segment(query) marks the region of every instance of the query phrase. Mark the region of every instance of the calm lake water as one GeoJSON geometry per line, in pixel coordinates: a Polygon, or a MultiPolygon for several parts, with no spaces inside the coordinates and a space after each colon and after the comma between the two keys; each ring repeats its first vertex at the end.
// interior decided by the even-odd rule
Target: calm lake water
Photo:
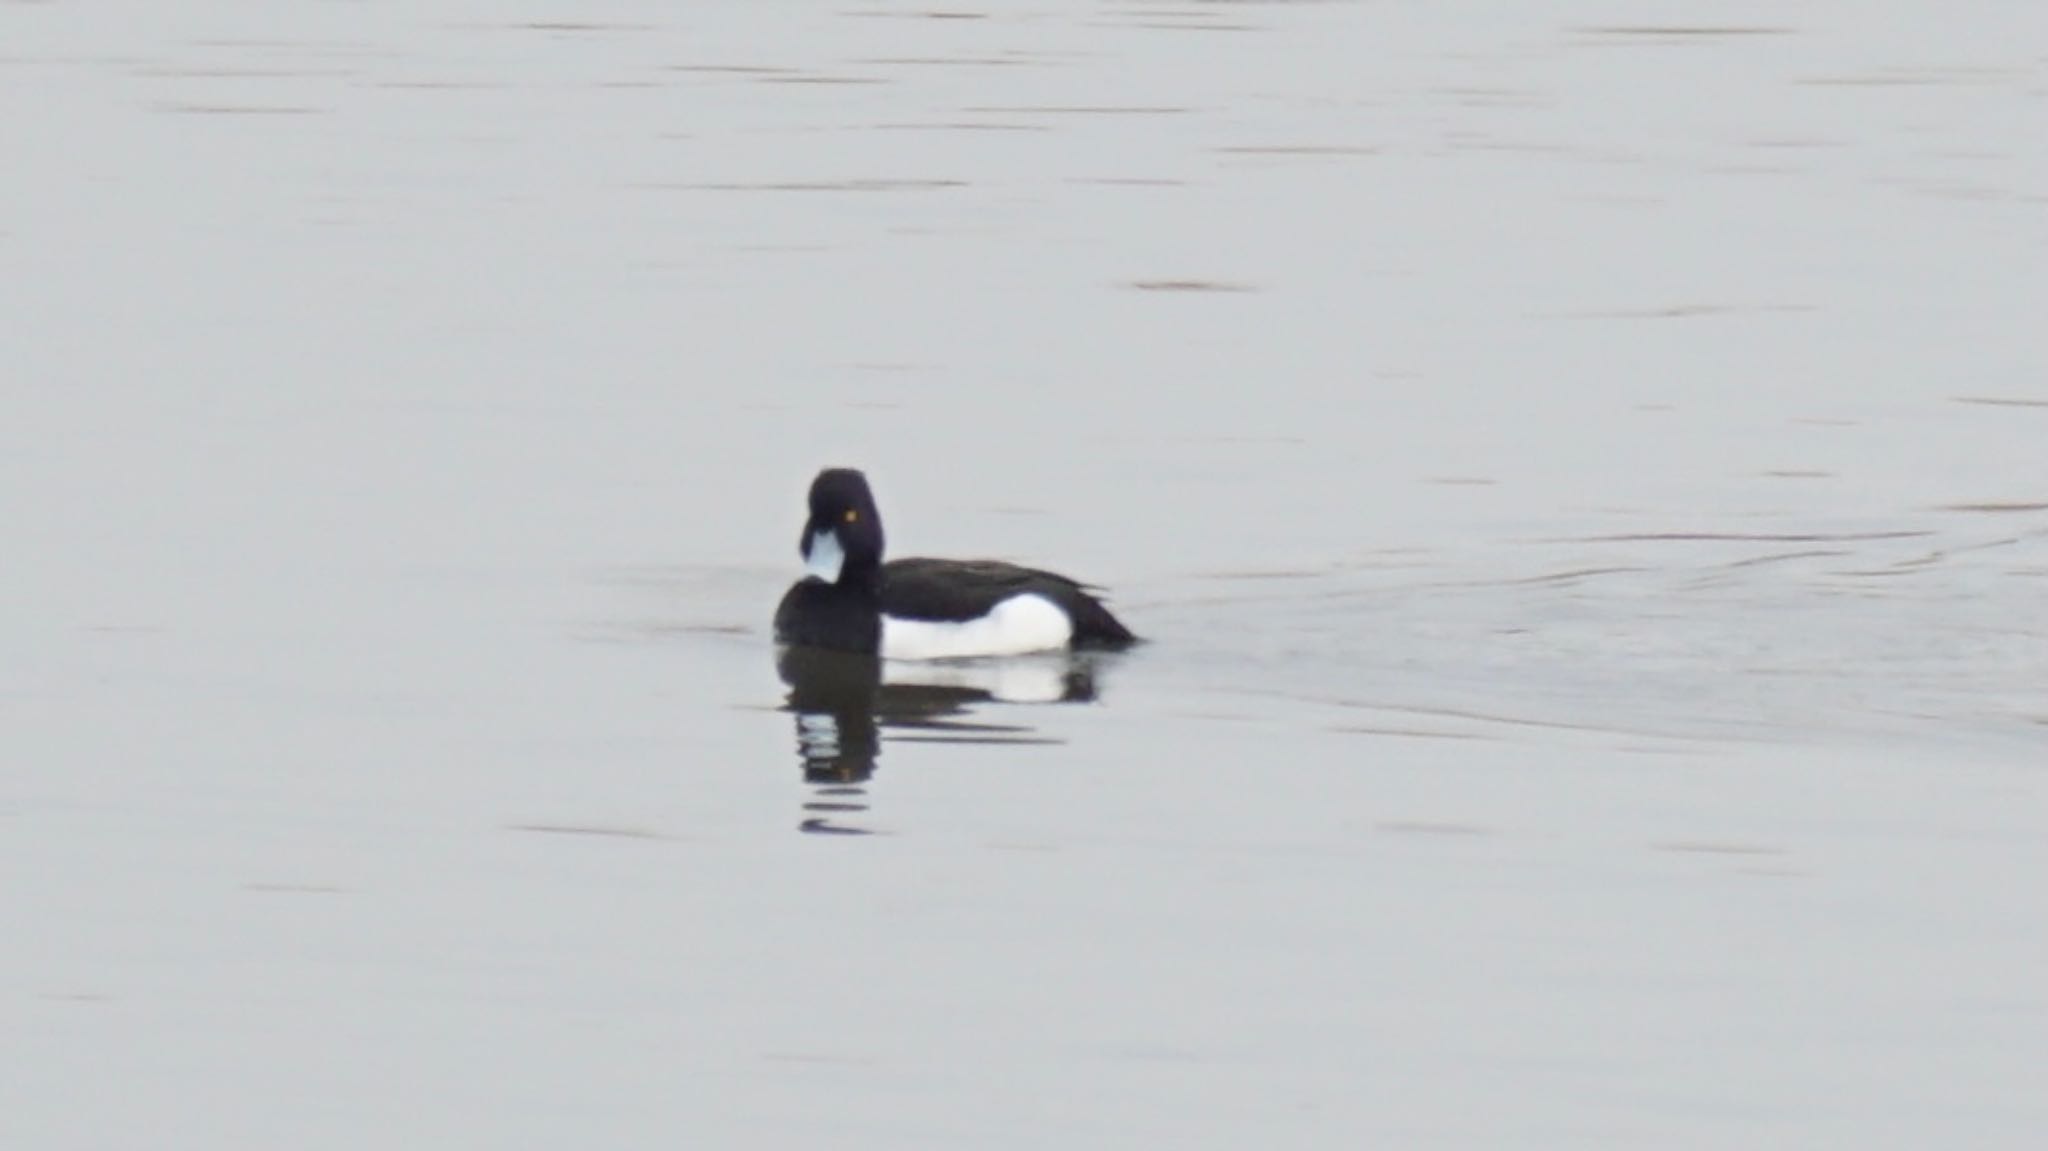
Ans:
{"type": "Polygon", "coordinates": [[[2048,433],[2048,9],[1985,2],[1878,13],[1845,0],[1800,4],[1079,3],[928,9],[888,4],[90,4],[0,3],[0,759],[0,1144],[10,1148],[817,1146],[846,1147],[2027,1147],[2048,1127],[2048,433]],[[1146,647],[1098,660],[858,672],[778,666],[766,620],[793,577],[804,486],[825,463],[868,469],[899,552],[1029,559],[1104,583],[1146,647]]]}

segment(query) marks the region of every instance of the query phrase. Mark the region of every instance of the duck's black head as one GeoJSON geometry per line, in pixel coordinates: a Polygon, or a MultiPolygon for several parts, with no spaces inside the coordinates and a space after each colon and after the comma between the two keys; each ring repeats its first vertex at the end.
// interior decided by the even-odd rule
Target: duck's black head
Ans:
{"type": "Polygon", "coordinates": [[[884,529],[864,474],[855,469],[829,468],[818,473],[809,491],[809,515],[800,540],[800,549],[810,573],[828,582],[839,582],[844,574],[871,575],[880,565],[884,547],[884,529]]]}

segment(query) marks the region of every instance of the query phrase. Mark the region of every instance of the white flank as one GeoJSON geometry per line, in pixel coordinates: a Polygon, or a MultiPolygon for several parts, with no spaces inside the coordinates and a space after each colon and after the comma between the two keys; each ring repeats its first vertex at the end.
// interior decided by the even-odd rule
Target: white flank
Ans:
{"type": "Polygon", "coordinates": [[[985,617],[963,622],[941,622],[883,617],[881,654],[884,659],[921,660],[1021,654],[1065,648],[1072,636],[1072,622],[1064,611],[1045,597],[1032,593],[1004,599],[985,617]]]}
{"type": "Polygon", "coordinates": [[[806,572],[828,583],[837,583],[844,563],[844,553],[835,531],[827,529],[814,532],[806,556],[806,572]]]}

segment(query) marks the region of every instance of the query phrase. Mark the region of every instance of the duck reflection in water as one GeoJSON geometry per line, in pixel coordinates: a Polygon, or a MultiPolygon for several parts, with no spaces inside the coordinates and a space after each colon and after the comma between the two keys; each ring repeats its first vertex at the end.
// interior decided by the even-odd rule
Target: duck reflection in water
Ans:
{"type": "Polygon", "coordinates": [[[794,715],[797,747],[805,780],[815,788],[799,830],[821,834],[868,834],[866,830],[845,825],[838,821],[867,809],[865,786],[882,754],[883,728],[894,741],[1021,744],[1059,742],[1036,735],[1028,725],[986,722],[971,718],[974,707],[995,703],[1074,703],[1095,701],[1100,654],[1061,652],[1029,657],[935,663],[886,662],[871,655],[788,645],[777,650],[778,673],[789,689],[784,709],[794,715]]]}

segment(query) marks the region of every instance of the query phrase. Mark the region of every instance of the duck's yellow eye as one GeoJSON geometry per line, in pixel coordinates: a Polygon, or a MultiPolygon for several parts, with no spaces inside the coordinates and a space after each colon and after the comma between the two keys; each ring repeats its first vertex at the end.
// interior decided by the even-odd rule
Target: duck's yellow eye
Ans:
{"type": "Polygon", "coordinates": [[[854,509],[849,509],[844,513],[843,520],[848,523],[853,523],[858,521],[859,515],[858,511],[854,509]]]}

